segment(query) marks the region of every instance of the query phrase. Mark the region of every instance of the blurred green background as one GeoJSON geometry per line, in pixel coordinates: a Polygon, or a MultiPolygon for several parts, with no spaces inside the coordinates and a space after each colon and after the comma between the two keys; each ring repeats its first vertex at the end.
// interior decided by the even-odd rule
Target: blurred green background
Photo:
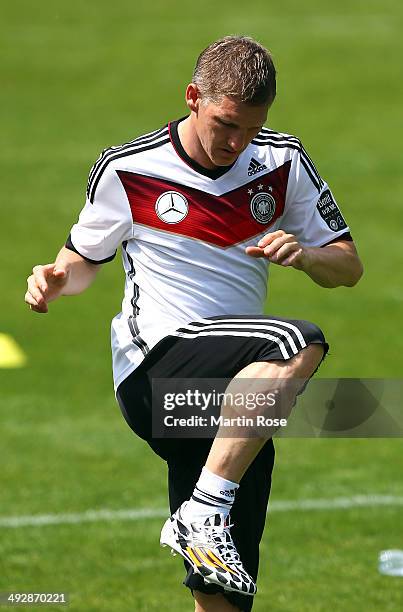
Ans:
{"type": "MultiPolygon", "coordinates": [[[[266,124],[273,129],[298,135],[336,196],[350,227],[365,267],[365,275],[356,289],[323,290],[298,271],[271,267],[271,293],[266,312],[316,321],[325,331],[333,350],[320,372],[323,377],[402,378],[402,190],[401,119],[403,81],[401,68],[403,7],[397,0],[373,1],[252,2],[138,2],[16,1],[1,8],[1,142],[2,204],[0,212],[2,235],[2,300],[0,331],[13,337],[27,354],[27,367],[0,371],[0,412],[2,435],[1,516],[80,512],[90,509],[166,508],[165,466],[126,427],[113,397],[109,343],[109,321],[119,311],[124,281],[119,257],[105,267],[88,293],[51,304],[47,317],[30,313],[23,301],[26,279],[34,264],[52,262],[82,207],[89,168],[104,147],[125,142],[186,113],[183,93],[200,50],[222,35],[243,33],[255,37],[272,51],[278,70],[278,96],[266,124]]],[[[158,548],[160,519],[0,529],[0,590],[69,590],[71,610],[157,611],[166,608],[179,611],[192,609],[191,597],[181,584],[182,564],[158,548]]],[[[262,567],[255,609],[297,612],[308,610],[400,610],[403,606],[403,580],[379,576],[375,558],[381,548],[403,548],[402,508],[392,506],[271,514],[262,545],[262,567]]],[[[359,494],[403,494],[400,440],[279,440],[272,500],[347,497],[359,494]]]]}

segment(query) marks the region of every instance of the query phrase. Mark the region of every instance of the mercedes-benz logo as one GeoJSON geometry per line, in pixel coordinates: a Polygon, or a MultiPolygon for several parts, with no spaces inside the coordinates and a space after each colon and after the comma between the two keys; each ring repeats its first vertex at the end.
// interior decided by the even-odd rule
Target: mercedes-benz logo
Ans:
{"type": "Polygon", "coordinates": [[[175,191],[167,191],[160,195],[157,200],[155,206],[156,213],[163,222],[171,224],[179,223],[181,221],[187,216],[189,207],[187,199],[181,194],[175,191]]]}

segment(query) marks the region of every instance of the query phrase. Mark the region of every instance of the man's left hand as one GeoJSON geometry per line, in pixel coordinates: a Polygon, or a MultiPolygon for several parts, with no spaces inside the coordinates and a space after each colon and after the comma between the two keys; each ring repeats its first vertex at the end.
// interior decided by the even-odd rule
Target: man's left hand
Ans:
{"type": "Polygon", "coordinates": [[[265,257],[271,262],[285,267],[290,266],[300,270],[304,270],[308,262],[308,249],[301,246],[295,235],[286,233],[282,230],[278,230],[267,234],[259,241],[257,246],[250,246],[245,249],[246,254],[253,257],[265,257]]]}

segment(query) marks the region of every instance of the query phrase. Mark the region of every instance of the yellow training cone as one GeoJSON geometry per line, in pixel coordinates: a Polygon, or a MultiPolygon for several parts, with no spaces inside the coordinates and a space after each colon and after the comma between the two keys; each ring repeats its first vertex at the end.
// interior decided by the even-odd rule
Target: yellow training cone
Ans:
{"type": "Polygon", "coordinates": [[[24,367],[27,362],[26,356],[22,350],[11,336],[4,334],[0,333],[0,368],[15,368],[24,367]]]}

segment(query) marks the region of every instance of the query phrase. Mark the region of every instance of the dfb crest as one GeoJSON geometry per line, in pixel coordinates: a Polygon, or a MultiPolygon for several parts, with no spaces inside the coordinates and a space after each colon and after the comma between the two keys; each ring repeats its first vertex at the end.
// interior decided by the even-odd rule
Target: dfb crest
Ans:
{"type": "Polygon", "coordinates": [[[275,200],[271,194],[264,192],[262,192],[257,194],[251,199],[250,206],[251,213],[254,219],[258,222],[262,224],[266,224],[270,222],[274,216],[276,208],[276,204],[275,200]]]}

